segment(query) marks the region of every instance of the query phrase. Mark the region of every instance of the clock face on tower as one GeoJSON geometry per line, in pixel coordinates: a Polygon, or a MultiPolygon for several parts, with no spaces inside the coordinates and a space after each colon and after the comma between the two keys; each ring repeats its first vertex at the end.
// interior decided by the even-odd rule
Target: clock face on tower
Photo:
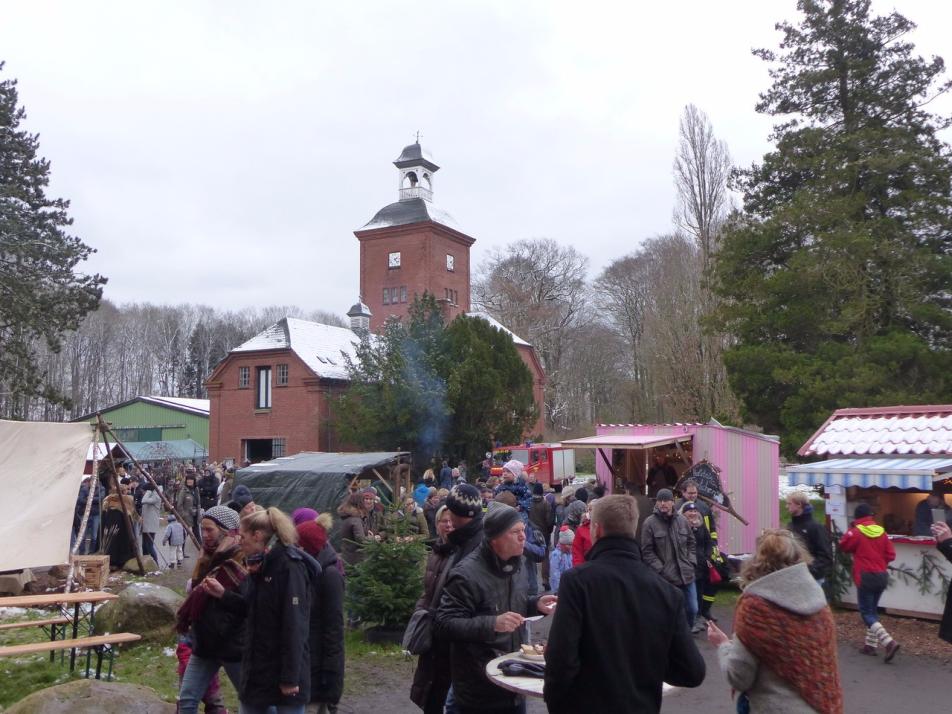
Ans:
{"type": "Polygon", "coordinates": [[[455,259],[453,255],[447,253],[446,258],[446,267],[447,271],[455,271],[455,259]]]}
{"type": "Polygon", "coordinates": [[[399,268],[401,264],[401,252],[390,252],[388,259],[388,268],[399,268]]]}

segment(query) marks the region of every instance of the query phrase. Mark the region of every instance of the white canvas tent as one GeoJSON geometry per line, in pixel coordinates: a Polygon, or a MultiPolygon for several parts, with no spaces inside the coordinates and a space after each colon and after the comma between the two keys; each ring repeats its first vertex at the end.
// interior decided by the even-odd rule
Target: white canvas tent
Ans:
{"type": "Polygon", "coordinates": [[[0,544],[0,571],[69,563],[69,544],[80,479],[88,450],[92,441],[92,426],[87,423],[12,422],[0,420],[0,544]]]}

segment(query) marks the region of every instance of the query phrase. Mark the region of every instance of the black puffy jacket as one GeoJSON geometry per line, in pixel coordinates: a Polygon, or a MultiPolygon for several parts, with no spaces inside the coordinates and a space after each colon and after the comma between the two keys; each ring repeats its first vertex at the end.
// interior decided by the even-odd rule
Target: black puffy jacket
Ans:
{"type": "Polygon", "coordinates": [[[525,615],[536,614],[537,598],[528,596],[527,572],[521,567],[522,556],[503,562],[496,555],[486,540],[452,570],[445,583],[435,622],[437,635],[450,641],[452,682],[456,699],[462,708],[500,709],[517,705],[520,698],[490,682],[485,673],[485,665],[495,657],[518,650],[523,641],[522,627],[511,633],[495,632],[496,616],[510,611],[525,615]]]}
{"type": "Polygon", "coordinates": [[[242,593],[226,592],[222,599],[222,605],[237,613],[246,613],[246,640],[242,658],[241,679],[238,693],[240,701],[263,706],[274,705],[307,704],[310,699],[309,629],[312,579],[319,576],[317,562],[298,548],[285,546],[278,541],[267,554],[259,570],[249,575],[242,585],[242,593]],[[280,691],[279,684],[296,684],[299,688],[297,695],[283,696],[280,691]]]}
{"type": "Polygon", "coordinates": [[[825,527],[814,519],[812,506],[807,505],[801,515],[792,518],[787,528],[799,537],[813,558],[809,566],[810,573],[816,579],[829,577],[832,571],[833,559],[830,539],[825,527]]]}
{"type": "Polygon", "coordinates": [[[342,696],[344,673],[344,579],[338,567],[338,554],[328,542],[315,558],[321,567],[321,576],[313,581],[309,635],[311,684],[310,701],[336,704],[342,696]]]}

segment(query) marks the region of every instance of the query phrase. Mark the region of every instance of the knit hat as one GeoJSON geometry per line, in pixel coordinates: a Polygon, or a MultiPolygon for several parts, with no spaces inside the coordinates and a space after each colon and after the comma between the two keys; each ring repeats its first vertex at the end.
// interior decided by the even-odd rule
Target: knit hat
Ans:
{"type": "Polygon", "coordinates": [[[503,465],[503,470],[511,472],[517,479],[523,475],[524,467],[520,461],[514,459],[507,462],[503,465]]]}
{"type": "Polygon", "coordinates": [[[237,502],[240,508],[238,509],[244,508],[249,503],[253,501],[253,497],[249,488],[243,484],[239,484],[234,487],[231,495],[232,501],[237,502]]]}
{"type": "Polygon", "coordinates": [[[582,502],[587,503],[589,496],[588,491],[584,488],[579,488],[574,491],[574,496],[577,500],[582,502]]]}
{"type": "Polygon", "coordinates": [[[203,513],[202,517],[211,520],[223,529],[227,531],[233,531],[238,530],[240,524],[240,520],[237,512],[226,506],[219,505],[208,509],[203,513]]]}
{"type": "Polygon", "coordinates": [[[693,511],[697,511],[699,510],[694,502],[687,501],[682,507],[681,510],[682,513],[687,513],[693,511]]]}
{"type": "MultiPolygon", "coordinates": [[[[309,519],[295,525],[299,538],[299,544],[303,550],[312,556],[317,556],[327,543],[327,530],[319,524],[314,519],[309,519]]],[[[300,510],[312,510],[310,509],[297,509],[300,510]]]]}
{"type": "Polygon", "coordinates": [[[543,484],[536,482],[538,483],[533,484],[532,490],[534,495],[539,495],[539,496],[543,495],[544,491],[543,484]]]}
{"type": "Polygon", "coordinates": [[[861,503],[856,506],[854,513],[854,519],[858,519],[868,517],[873,515],[873,509],[869,504],[865,503],[861,503]]]}
{"type": "Polygon", "coordinates": [[[484,520],[484,535],[487,540],[491,540],[503,534],[521,521],[520,515],[516,509],[502,503],[494,501],[490,506],[484,520]]]}
{"type": "Polygon", "coordinates": [[[482,507],[482,499],[479,491],[473,486],[469,484],[458,484],[451,489],[446,499],[446,506],[452,513],[458,516],[472,518],[481,513],[482,507]]]}
{"type": "Polygon", "coordinates": [[[660,502],[663,501],[673,501],[674,499],[672,491],[668,489],[660,489],[656,495],[656,501],[660,502]]]}
{"type": "Polygon", "coordinates": [[[567,526],[562,526],[558,535],[558,541],[560,545],[571,545],[574,543],[575,535],[574,531],[567,526]]]}
{"type": "Polygon", "coordinates": [[[315,521],[319,514],[315,509],[304,507],[293,510],[292,519],[295,526],[297,526],[308,521],[315,521]]]}

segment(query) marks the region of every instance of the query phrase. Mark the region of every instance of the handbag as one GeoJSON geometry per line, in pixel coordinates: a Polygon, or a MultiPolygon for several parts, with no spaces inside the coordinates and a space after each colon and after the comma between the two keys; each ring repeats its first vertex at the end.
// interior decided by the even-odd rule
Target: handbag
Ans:
{"type": "MultiPolygon", "coordinates": [[[[413,612],[405,630],[401,644],[403,651],[413,655],[423,655],[432,648],[433,612],[434,608],[419,608],[413,612]]],[[[446,579],[452,564],[447,563],[442,572],[435,586],[432,602],[438,603],[446,579]]]]}
{"type": "Polygon", "coordinates": [[[710,584],[715,585],[720,583],[723,579],[719,571],[712,563],[708,563],[708,579],[710,584]]]}

